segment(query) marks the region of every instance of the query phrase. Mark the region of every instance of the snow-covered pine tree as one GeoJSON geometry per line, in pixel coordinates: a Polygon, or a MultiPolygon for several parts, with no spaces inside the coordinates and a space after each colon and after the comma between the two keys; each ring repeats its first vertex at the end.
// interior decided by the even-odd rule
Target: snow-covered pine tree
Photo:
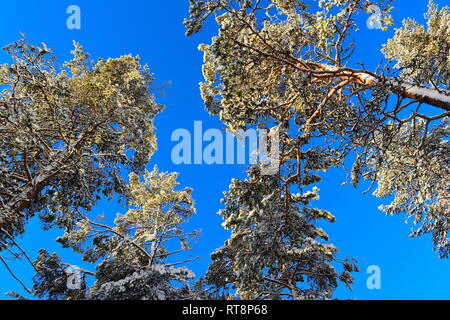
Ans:
{"type": "MultiPolygon", "coordinates": [[[[176,174],[159,172],[157,167],[151,172],[146,172],[145,168],[157,146],[152,118],[163,109],[150,92],[153,79],[148,67],[140,64],[139,58],[129,55],[114,59],[91,61],[80,45],[76,43],[72,59],[59,69],[55,57],[45,45],[35,46],[22,39],[4,48],[14,62],[0,66],[0,82],[3,90],[0,96],[0,260],[30,294],[43,299],[182,299],[194,296],[189,283],[195,275],[180,262],[173,260],[172,255],[190,250],[190,242],[197,232],[184,232],[182,226],[195,212],[190,188],[177,191],[176,174]],[[37,214],[45,230],[56,226],[66,231],[58,240],[64,247],[71,247],[88,262],[97,263],[95,271],[80,270],[79,290],[67,285],[74,267],[64,262],[59,256],[42,249],[34,263],[15,239],[26,231],[26,222],[37,214]],[[92,218],[92,209],[102,197],[121,200],[129,210],[117,217],[112,225],[92,218]],[[9,267],[5,257],[9,254],[8,259],[20,258],[29,261],[36,271],[33,288],[28,289],[9,267]],[[130,175],[129,185],[122,178],[127,171],[130,175]]],[[[10,296],[22,299],[20,294],[11,291],[10,296]]]]}
{"type": "Polygon", "coordinates": [[[270,0],[190,0],[190,18],[185,20],[188,35],[198,32],[209,17],[215,16],[218,28],[210,44],[203,44],[199,47],[204,53],[203,73],[205,81],[199,85],[203,99],[210,113],[218,116],[231,132],[256,126],[265,129],[280,128],[280,158],[279,173],[270,177],[262,176],[256,168],[250,169],[248,179],[234,181],[225,197],[225,209],[220,212],[232,235],[215,254],[207,278],[213,290],[222,292],[228,288],[236,289],[237,296],[248,298],[285,298],[292,299],[329,298],[339,279],[347,284],[351,283],[350,272],[356,269],[344,260],[344,273],[336,272],[333,267],[339,262],[335,248],[326,244],[327,237],[315,225],[321,217],[332,221],[329,214],[309,206],[310,200],[317,196],[316,192],[305,188],[318,182],[317,172],[344,165],[346,159],[355,159],[350,180],[356,186],[362,178],[373,185],[378,184],[374,194],[380,197],[393,196],[393,202],[381,208],[389,214],[405,214],[407,219],[414,219],[413,236],[430,233],[440,256],[447,257],[449,253],[450,205],[448,192],[450,183],[449,134],[450,94],[448,70],[450,66],[450,11],[448,7],[440,8],[430,1],[426,27],[408,18],[383,48],[387,61],[375,71],[368,70],[352,55],[356,49],[351,38],[358,35],[357,14],[370,12],[370,6],[379,8],[378,24],[383,30],[392,24],[391,1],[341,0],[270,0]]]}

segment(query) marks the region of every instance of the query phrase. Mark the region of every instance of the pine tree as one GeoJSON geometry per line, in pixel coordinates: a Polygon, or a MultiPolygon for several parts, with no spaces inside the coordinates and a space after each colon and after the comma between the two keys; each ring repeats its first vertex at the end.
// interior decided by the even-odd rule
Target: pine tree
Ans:
{"type": "Polygon", "coordinates": [[[247,180],[235,180],[225,195],[225,209],[219,212],[225,218],[224,226],[231,230],[231,236],[215,254],[206,279],[213,291],[228,293],[244,298],[282,298],[295,299],[330,298],[339,280],[348,285],[352,282],[351,272],[357,270],[351,260],[338,258],[336,248],[329,244],[325,232],[316,226],[319,219],[335,220],[331,214],[310,206],[310,200],[318,197],[317,189],[310,190],[320,179],[317,172],[343,166],[346,159],[355,159],[351,172],[351,183],[356,187],[363,178],[376,187],[374,194],[379,197],[393,196],[393,201],[380,209],[390,214],[402,214],[414,220],[413,236],[430,233],[441,257],[448,257],[450,245],[448,236],[450,211],[449,198],[449,131],[450,93],[448,72],[450,65],[450,9],[446,7],[440,9],[430,1],[426,27],[408,18],[383,48],[387,61],[375,71],[364,69],[364,62],[353,59],[354,44],[350,36],[358,34],[356,15],[375,5],[381,11],[377,22],[383,30],[392,24],[391,1],[339,0],[304,1],[298,0],[255,1],[251,0],[190,0],[190,18],[185,20],[188,35],[198,32],[209,17],[215,16],[218,28],[210,44],[202,44],[199,48],[204,54],[203,72],[205,81],[200,84],[201,93],[208,112],[218,116],[231,132],[256,126],[263,129],[278,128],[280,136],[279,174],[268,177],[261,174],[258,167],[250,169],[247,180]],[[343,272],[339,273],[334,268],[337,262],[343,262],[343,272]]]}
{"type": "MultiPolygon", "coordinates": [[[[157,146],[152,118],[163,109],[150,92],[153,77],[148,67],[140,64],[139,58],[129,55],[114,59],[91,61],[80,45],[74,42],[73,59],[57,70],[56,58],[46,46],[34,46],[22,39],[4,48],[14,62],[0,66],[0,82],[4,88],[0,98],[0,258],[10,272],[32,296],[43,299],[181,299],[195,296],[189,285],[195,274],[181,264],[190,260],[168,262],[174,254],[190,250],[190,244],[197,232],[185,232],[181,227],[195,212],[190,189],[175,190],[177,174],[159,172],[156,166],[151,173],[144,170],[157,146]],[[57,253],[51,254],[45,249],[40,250],[36,260],[32,261],[15,239],[26,231],[26,222],[37,214],[45,230],[55,227],[63,229],[66,233],[56,240],[64,247],[71,248],[96,267],[95,271],[80,270],[63,261],[57,253]],[[92,209],[102,197],[111,200],[119,198],[127,209],[125,214],[117,216],[112,226],[93,217],[92,209]],[[12,271],[3,256],[11,252],[11,258],[26,258],[37,272],[30,290],[12,271]],[[77,280],[77,288],[71,288],[67,283],[77,280]],[[71,279],[71,272],[79,272],[79,278],[71,279]],[[129,184],[122,178],[128,172],[129,184]]],[[[9,292],[10,296],[20,299],[27,299],[16,292],[9,292]]]]}

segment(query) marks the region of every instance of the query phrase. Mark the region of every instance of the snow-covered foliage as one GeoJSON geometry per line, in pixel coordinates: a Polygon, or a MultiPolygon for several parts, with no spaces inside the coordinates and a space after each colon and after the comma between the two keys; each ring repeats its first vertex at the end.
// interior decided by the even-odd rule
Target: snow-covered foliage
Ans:
{"type": "Polygon", "coordinates": [[[6,47],[6,52],[12,57],[13,64],[0,65],[0,82],[2,89],[0,96],[0,214],[0,242],[9,243],[11,237],[24,232],[24,222],[38,213],[47,227],[55,224],[61,227],[71,226],[78,217],[78,210],[90,210],[102,194],[108,197],[123,193],[122,169],[141,173],[156,147],[153,118],[163,108],[154,101],[148,89],[153,79],[148,69],[140,65],[139,58],[128,55],[116,59],[100,60],[95,63],[91,61],[80,45],[75,43],[72,60],[66,63],[64,69],[58,69],[56,59],[44,44],[40,47],[34,46],[22,39],[6,47]]]}
{"type": "MultiPolygon", "coordinates": [[[[302,193],[290,194],[277,177],[261,176],[255,167],[249,174],[249,179],[244,181],[234,180],[224,200],[226,208],[220,212],[224,219],[224,228],[232,230],[232,235],[221,248],[212,254],[213,262],[209,269],[206,279],[215,289],[231,293],[236,289],[235,296],[245,299],[277,299],[281,298],[304,299],[328,299],[332,297],[339,280],[348,286],[354,282],[350,272],[358,270],[352,259],[342,260],[343,270],[338,272],[335,268],[337,264],[337,247],[325,242],[329,240],[326,233],[315,224],[322,219],[332,222],[336,219],[328,212],[310,206],[311,201],[318,198],[318,188],[302,193]]],[[[313,174],[306,173],[303,177],[298,177],[295,182],[302,187],[321,179],[313,174]]]]}
{"type": "MultiPolygon", "coordinates": [[[[137,270],[133,273],[125,276],[121,276],[119,280],[110,280],[101,284],[96,284],[96,290],[92,292],[91,299],[110,300],[175,300],[194,299],[195,295],[191,293],[189,286],[176,287],[171,283],[175,281],[186,281],[194,278],[195,276],[190,270],[184,267],[179,268],[171,267],[167,267],[161,264],[157,264],[143,269],[137,270]]],[[[102,265],[99,272],[110,271],[102,265]]]]}
{"type": "Polygon", "coordinates": [[[145,173],[143,183],[136,174],[131,174],[127,193],[130,209],[124,214],[118,214],[114,222],[114,226],[109,226],[102,222],[92,220],[87,217],[79,221],[75,227],[67,230],[64,236],[57,240],[65,247],[72,247],[76,252],[84,254],[83,259],[92,263],[99,262],[93,275],[95,276],[95,284],[91,287],[86,289],[86,296],[90,299],[110,300],[115,299],[162,299],[167,300],[193,298],[194,294],[190,288],[190,282],[196,276],[186,267],[175,268],[180,262],[167,262],[177,253],[190,250],[190,243],[198,233],[195,231],[188,233],[182,229],[182,224],[188,221],[195,212],[190,188],[179,191],[173,189],[179,185],[176,181],[177,174],[161,173],[156,166],[153,171],[145,173]]]}
{"type": "Polygon", "coordinates": [[[450,32],[450,8],[447,6],[440,9],[433,1],[430,1],[428,11],[425,15],[427,22],[426,27],[411,19],[405,19],[403,22],[403,27],[396,30],[395,36],[389,40],[383,50],[387,58],[395,59],[396,63],[396,67],[401,70],[401,77],[416,83],[429,84],[444,89],[450,89],[450,42],[449,38],[450,32]]]}
{"type": "MultiPolygon", "coordinates": [[[[54,57],[45,45],[34,46],[22,39],[5,48],[14,62],[0,67],[0,259],[6,252],[31,261],[14,239],[24,232],[27,220],[38,214],[45,229],[57,226],[66,231],[57,241],[81,255],[94,269],[81,271],[81,288],[70,291],[67,286],[69,266],[57,255],[41,250],[33,265],[36,271],[33,288],[26,290],[40,298],[57,299],[331,299],[339,283],[352,286],[352,273],[358,270],[354,259],[341,256],[323,228],[337,219],[329,212],[315,207],[314,202],[319,196],[320,172],[343,165],[350,156],[356,158],[350,173],[355,188],[365,179],[375,187],[374,195],[392,200],[380,208],[388,214],[402,214],[414,221],[413,236],[431,233],[435,247],[443,258],[449,255],[449,117],[450,16],[448,7],[440,8],[430,1],[426,27],[408,18],[382,49],[388,61],[375,71],[365,70],[364,61],[353,61],[353,37],[358,30],[356,15],[373,6],[380,8],[382,30],[391,25],[391,1],[341,0],[190,0],[190,18],[185,21],[188,35],[198,32],[207,18],[214,15],[219,29],[209,44],[199,45],[204,54],[203,75],[200,91],[208,112],[219,117],[231,132],[256,126],[261,129],[276,128],[280,139],[278,173],[271,176],[262,175],[258,166],[249,167],[246,179],[234,179],[224,197],[224,209],[219,212],[232,236],[211,255],[213,261],[205,277],[192,284],[195,275],[183,265],[193,257],[183,261],[197,231],[188,232],[182,227],[195,213],[191,189],[178,189],[177,174],[144,170],[157,146],[152,119],[163,109],[148,90],[153,80],[149,69],[131,55],[92,62],[79,44],[75,44],[72,60],[59,69],[54,57]],[[125,199],[124,211],[113,221],[93,218],[90,211],[102,197],[125,199]],[[183,253],[183,259],[172,260],[176,253],[183,253]],[[124,173],[129,173],[129,184],[123,182],[124,173]]],[[[11,291],[10,296],[23,300],[20,294],[11,291]]]]}
{"type": "MultiPolygon", "coordinates": [[[[66,231],[58,240],[64,247],[70,247],[86,261],[97,265],[96,271],[80,270],[80,289],[68,287],[71,266],[63,261],[59,256],[42,249],[32,265],[36,272],[32,291],[24,286],[27,292],[39,298],[56,299],[180,299],[194,297],[189,284],[195,275],[183,265],[185,261],[172,261],[173,254],[190,250],[190,242],[197,232],[185,232],[182,226],[195,212],[190,188],[178,190],[177,174],[160,172],[156,166],[151,173],[144,170],[157,146],[152,118],[163,109],[155,102],[150,90],[153,79],[147,66],[141,66],[139,58],[129,55],[114,59],[91,61],[80,45],[75,43],[72,60],[66,63],[62,69],[57,68],[56,59],[45,45],[37,47],[22,39],[6,47],[14,63],[0,66],[0,82],[3,90],[0,96],[0,251],[10,252],[13,258],[30,258],[15,240],[16,236],[25,232],[25,224],[29,218],[39,215],[45,230],[56,226],[66,231]],[[102,196],[122,200],[128,210],[123,214],[118,214],[112,226],[103,220],[91,219],[91,210],[102,196]],[[125,172],[129,172],[129,185],[121,178],[125,172]]],[[[20,294],[11,291],[10,296],[22,299],[20,294]]],[[[110,222],[111,212],[106,218],[110,222]]]]}
{"type": "MultiPolygon", "coordinates": [[[[434,244],[441,256],[448,257],[450,250],[449,236],[450,226],[450,199],[448,194],[450,185],[450,145],[447,139],[450,133],[450,124],[447,118],[438,126],[434,127],[432,131],[425,135],[425,121],[418,121],[415,128],[409,124],[403,126],[395,137],[384,150],[382,156],[376,152],[372,153],[372,169],[377,175],[378,186],[374,193],[378,197],[393,196],[393,201],[381,207],[383,211],[389,214],[395,214],[406,213],[414,222],[413,236],[431,233],[434,244]]],[[[383,140],[381,132],[377,138],[383,140]]]]}
{"type": "Polygon", "coordinates": [[[255,1],[249,0],[190,0],[190,18],[185,21],[188,34],[198,32],[208,17],[215,16],[218,29],[210,44],[202,44],[199,48],[204,54],[203,74],[205,81],[199,85],[208,112],[218,117],[231,131],[256,126],[262,128],[277,126],[283,129],[280,138],[280,173],[271,177],[261,177],[252,169],[246,181],[234,181],[225,197],[226,208],[220,212],[225,220],[225,227],[232,229],[232,236],[213,256],[214,261],[206,279],[220,289],[235,286],[237,296],[249,298],[330,298],[338,279],[349,285],[354,265],[346,264],[344,275],[334,271],[336,249],[327,244],[316,226],[317,220],[329,217],[321,210],[310,208],[304,188],[319,181],[317,172],[335,166],[341,166],[349,155],[356,157],[351,173],[353,186],[365,179],[378,186],[375,195],[382,197],[392,195],[395,201],[381,208],[392,214],[405,213],[407,218],[414,217],[417,226],[412,235],[432,233],[437,251],[443,256],[448,255],[449,173],[448,117],[450,110],[450,94],[448,90],[449,36],[449,12],[447,7],[440,9],[430,2],[427,29],[408,19],[384,48],[386,56],[397,61],[379,67],[375,72],[364,69],[364,62],[352,59],[354,47],[349,35],[355,36],[358,31],[356,15],[366,11],[371,6],[377,6],[381,11],[380,24],[383,29],[391,25],[391,1],[352,1],[330,0],[311,1],[289,0],[255,1]],[[324,214],[310,219],[311,212],[324,214]],[[352,68],[359,61],[360,66],[352,68]]]}

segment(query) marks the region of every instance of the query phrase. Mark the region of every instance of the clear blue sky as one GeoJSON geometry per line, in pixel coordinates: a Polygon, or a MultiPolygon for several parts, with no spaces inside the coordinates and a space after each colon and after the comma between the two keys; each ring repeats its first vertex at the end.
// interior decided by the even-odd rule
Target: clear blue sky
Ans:
{"type": "MultiPolygon", "coordinates": [[[[215,24],[211,21],[200,34],[190,37],[185,37],[182,22],[188,11],[188,0],[130,0],[126,1],[102,0],[47,0],[0,1],[0,47],[20,38],[19,32],[23,32],[32,41],[37,43],[44,42],[57,53],[60,63],[68,59],[73,40],[80,42],[93,57],[115,57],[130,53],[141,55],[143,62],[148,63],[157,78],[156,87],[170,80],[173,84],[166,89],[166,95],[157,97],[159,102],[166,105],[167,109],[156,120],[159,150],[152,159],[149,170],[156,162],[163,171],[179,171],[181,185],[193,188],[198,213],[188,228],[202,229],[202,235],[195,247],[194,254],[203,258],[188,265],[199,275],[204,274],[212,251],[222,245],[228,234],[221,227],[221,217],[215,214],[221,207],[220,200],[232,177],[243,177],[243,167],[238,165],[174,165],[171,160],[171,150],[175,143],[170,141],[171,132],[179,127],[192,130],[194,121],[201,120],[205,129],[223,127],[220,122],[205,111],[197,84],[201,80],[202,53],[197,50],[198,43],[209,43],[215,31],[215,24]],[[70,30],[66,28],[66,8],[73,3],[81,7],[82,30],[70,30]]],[[[361,272],[356,275],[356,283],[352,293],[343,287],[337,290],[337,298],[376,299],[450,299],[449,261],[438,259],[437,254],[433,252],[430,238],[408,239],[410,225],[405,224],[403,217],[387,217],[376,208],[383,202],[369,195],[361,195],[362,190],[340,185],[346,179],[342,170],[332,170],[326,174],[326,179],[319,186],[321,190],[321,199],[317,205],[332,212],[337,218],[337,223],[325,226],[333,243],[341,249],[340,256],[352,256],[359,260],[361,272]],[[366,286],[366,268],[371,265],[379,265],[382,273],[381,290],[369,290],[366,286]]],[[[354,62],[363,60],[367,68],[374,69],[382,57],[380,51],[381,45],[392,35],[392,31],[369,30],[366,26],[367,15],[360,15],[359,20],[361,32],[355,35],[357,46],[354,62]]],[[[27,234],[19,241],[34,258],[37,250],[42,247],[62,253],[64,261],[85,267],[69,250],[61,250],[53,240],[60,231],[40,232],[38,223],[30,223],[27,234]]],[[[423,22],[423,14],[426,10],[427,0],[396,0],[393,13],[397,27],[403,18],[411,17],[423,22]]],[[[0,265],[0,298],[11,289],[24,292],[0,265]]],[[[30,284],[31,268],[24,264],[13,264],[14,271],[30,284]]],[[[121,209],[109,203],[103,203],[97,207],[99,212],[113,217],[121,209]]],[[[7,62],[5,55],[0,53],[0,63],[7,62]]],[[[446,1],[438,0],[437,4],[444,5],[446,1]]]]}

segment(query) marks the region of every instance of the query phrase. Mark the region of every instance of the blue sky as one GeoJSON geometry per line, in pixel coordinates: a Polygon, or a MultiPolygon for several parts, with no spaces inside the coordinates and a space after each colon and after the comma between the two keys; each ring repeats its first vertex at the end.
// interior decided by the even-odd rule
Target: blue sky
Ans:
{"type": "MultiPolygon", "coordinates": [[[[211,20],[201,33],[190,37],[185,37],[182,22],[188,11],[188,0],[131,0],[125,1],[47,0],[0,1],[0,47],[20,38],[19,32],[23,32],[34,43],[44,42],[55,51],[61,63],[69,58],[73,39],[82,44],[93,57],[115,57],[130,53],[139,55],[156,76],[156,87],[168,82],[173,82],[165,91],[165,95],[158,95],[157,100],[168,107],[156,119],[159,149],[152,159],[149,170],[157,163],[162,171],[180,171],[180,184],[194,188],[197,214],[188,227],[202,230],[202,235],[195,247],[194,255],[198,255],[202,258],[189,264],[196,274],[201,275],[206,271],[210,253],[222,245],[228,234],[221,226],[221,218],[216,213],[221,207],[220,199],[234,177],[243,177],[243,167],[238,165],[174,165],[171,160],[171,151],[175,143],[170,140],[172,132],[179,128],[193,130],[194,121],[203,121],[204,129],[224,127],[220,122],[205,111],[197,85],[201,80],[202,54],[196,48],[201,43],[209,43],[215,31],[215,25],[211,20]],[[66,28],[67,6],[77,4],[81,9],[81,30],[70,30],[66,28]]],[[[339,248],[341,257],[350,256],[358,259],[361,272],[355,275],[356,283],[352,293],[343,287],[338,288],[337,298],[376,299],[449,299],[450,279],[447,275],[450,265],[449,260],[440,260],[432,249],[431,238],[409,239],[410,225],[405,224],[403,217],[386,216],[376,208],[383,202],[370,195],[361,195],[363,190],[341,185],[345,178],[345,172],[337,169],[326,173],[324,181],[319,185],[321,198],[316,206],[331,211],[336,217],[338,222],[324,226],[333,243],[339,248]],[[374,264],[381,268],[381,290],[369,290],[366,285],[366,268],[374,264]]],[[[368,15],[359,15],[361,33],[355,35],[357,47],[353,62],[364,61],[367,68],[373,70],[382,57],[380,52],[381,46],[392,35],[392,31],[369,30],[366,26],[368,15]]],[[[40,247],[60,252],[66,262],[85,267],[70,250],[62,250],[53,241],[60,231],[40,232],[38,223],[31,221],[27,234],[19,241],[33,258],[40,247]]],[[[412,17],[423,22],[423,14],[426,10],[428,0],[396,0],[394,4],[395,25],[399,26],[403,18],[412,17]]],[[[0,265],[0,299],[5,292],[12,290],[23,291],[0,265]]],[[[21,276],[30,285],[31,268],[24,264],[12,264],[16,274],[21,276]]],[[[112,217],[120,210],[117,206],[103,202],[96,209],[112,217]]],[[[0,63],[7,62],[7,57],[1,52],[0,63]]],[[[439,0],[438,4],[442,6],[447,1],[439,0]]]]}

